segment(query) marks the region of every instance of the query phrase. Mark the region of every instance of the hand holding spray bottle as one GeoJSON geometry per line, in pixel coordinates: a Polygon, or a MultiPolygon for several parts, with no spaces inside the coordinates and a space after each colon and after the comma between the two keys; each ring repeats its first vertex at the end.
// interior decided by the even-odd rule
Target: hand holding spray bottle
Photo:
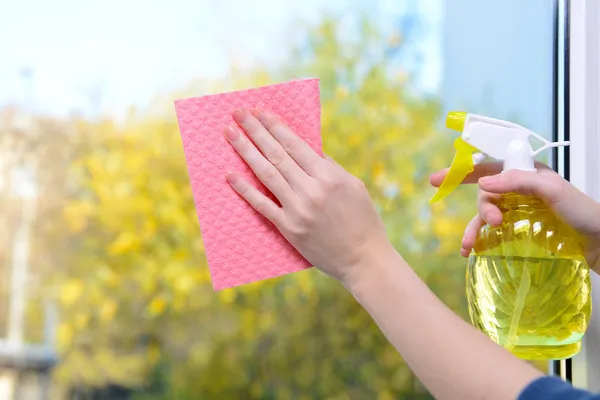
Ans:
{"type": "MultiPolygon", "coordinates": [[[[580,351],[582,337],[587,329],[591,313],[591,289],[588,266],[585,260],[582,240],[570,227],[562,222],[536,197],[513,194],[501,195],[498,205],[503,214],[502,226],[496,227],[486,225],[481,228],[469,261],[467,271],[467,298],[472,323],[496,342],[523,359],[538,360],[562,359],[572,357],[580,351]]],[[[454,142],[456,153],[448,174],[430,202],[439,201],[456,189],[467,175],[474,170],[474,165],[489,157],[504,162],[504,171],[511,170],[535,171],[534,156],[549,148],[569,145],[569,142],[551,142],[518,124],[473,114],[450,112],[446,120],[447,127],[462,133],[454,142]],[[530,142],[531,137],[543,144],[535,151],[530,142]]]]}

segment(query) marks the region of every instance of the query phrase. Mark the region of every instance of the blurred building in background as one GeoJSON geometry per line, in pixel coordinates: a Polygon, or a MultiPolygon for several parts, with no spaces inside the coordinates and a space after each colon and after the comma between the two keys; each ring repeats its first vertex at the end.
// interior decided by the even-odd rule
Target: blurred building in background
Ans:
{"type": "Polygon", "coordinates": [[[37,156],[32,146],[37,132],[37,119],[28,113],[11,107],[4,109],[0,117],[0,206],[2,210],[0,216],[0,399],[5,400],[44,400],[49,398],[51,382],[51,370],[57,361],[54,349],[54,335],[57,325],[56,312],[50,303],[43,304],[43,324],[42,342],[28,342],[26,315],[29,301],[28,290],[31,286],[31,277],[35,277],[35,269],[31,268],[31,248],[36,216],[36,208],[38,200],[36,185],[37,156]]]}

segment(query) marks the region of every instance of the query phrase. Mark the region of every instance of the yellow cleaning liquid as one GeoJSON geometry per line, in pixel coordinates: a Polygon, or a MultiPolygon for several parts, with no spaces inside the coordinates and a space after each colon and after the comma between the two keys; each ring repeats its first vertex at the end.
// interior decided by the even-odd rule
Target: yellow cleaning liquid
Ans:
{"type": "Polygon", "coordinates": [[[532,360],[562,359],[572,357],[580,351],[582,337],[587,329],[591,313],[591,290],[588,266],[585,260],[582,242],[576,233],[560,221],[537,198],[515,195],[501,196],[499,207],[503,213],[503,224],[499,227],[484,226],[479,233],[467,270],[467,295],[472,323],[495,341],[523,359],[532,360]]]}

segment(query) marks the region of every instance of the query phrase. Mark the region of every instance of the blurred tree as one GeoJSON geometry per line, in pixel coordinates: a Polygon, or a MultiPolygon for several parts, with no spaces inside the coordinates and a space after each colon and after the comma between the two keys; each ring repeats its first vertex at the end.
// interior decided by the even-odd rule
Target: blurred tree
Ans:
{"type": "MultiPolygon", "coordinates": [[[[430,398],[360,306],[337,283],[313,270],[214,294],[210,283],[176,121],[133,114],[129,123],[119,127],[109,121],[77,125],[87,144],[69,170],[66,204],[59,220],[47,223],[62,227],[53,244],[62,263],[56,265],[52,283],[57,285],[62,318],[58,336],[62,358],[55,376],[66,384],[78,386],[102,386],[110,383],[139,388],[139,399],[292,399],[430,398]]],[[[429,207],[428,173],[446,165],[452,158],[451,136],[438,134],[439,106],[437,100],[420,97],[410,86],[411,78],[389,58],[402,53],[402,31],[388,38],[366,21],[360,22],[357,41],[344,41],[335,20],[328,19],[311,31],[307,44],[290,55],[289,67],[239,74],[217,89],[222,90],[261,85],[305,75],[321,78],[325,151],[366,183],[386,223],[391,240],[446,304],[464,316],[464,261],[456,255],[462,230],[472,211],[472,190],[459,190],[452,199],[429,207]]]]}

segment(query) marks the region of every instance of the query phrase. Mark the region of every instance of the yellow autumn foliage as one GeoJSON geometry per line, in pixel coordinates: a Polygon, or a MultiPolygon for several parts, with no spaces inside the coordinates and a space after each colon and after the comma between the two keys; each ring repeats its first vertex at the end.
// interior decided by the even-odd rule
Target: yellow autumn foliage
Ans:
{"type": "MultiPolygon", "coordinates": [[[[51,283],[58,284],[62,319],[58,334],[61,359],[55,376],[66,385],[123,385],[139,390],[139,399],[283,399],[426,398],[425,392],[364,311],[338,284],[315,269],[214,294],[212,289],[175,116],[165,119],[135,113],[122,127],[109,121],[78,123],[85,145],[72,163],[69,176],[71,186],[62,213],[56,217],[65,229],[54,240],[68,251],[65,263],[53,271],[51,283]]],[[[452,138],[440,129],[440,106],[436,100],[416,95],[400,66],[384,57],[388,45],[403,46],[402,33],[387,38],[378,33],[372,24],[362,23],[361,41],[349,43],[342,41],[335,21],[326,20],[310,33],[308,49],[290,59],[289,65],[276,70],[232,71],[230,79],[206,88],[210,92],[263,85],[301,76],[319,76],[322,95],[322,128],[325,152],[366,183],[385,222],[392,242],[440,297],[464,317],[464,261],[458,255],[461,233],[473,210],[473,190],[463,188],[443,204],[432,207],[427,203],[434,191],[428,186],[429,173],[446,165],[452,159],[452,138]]]]}

